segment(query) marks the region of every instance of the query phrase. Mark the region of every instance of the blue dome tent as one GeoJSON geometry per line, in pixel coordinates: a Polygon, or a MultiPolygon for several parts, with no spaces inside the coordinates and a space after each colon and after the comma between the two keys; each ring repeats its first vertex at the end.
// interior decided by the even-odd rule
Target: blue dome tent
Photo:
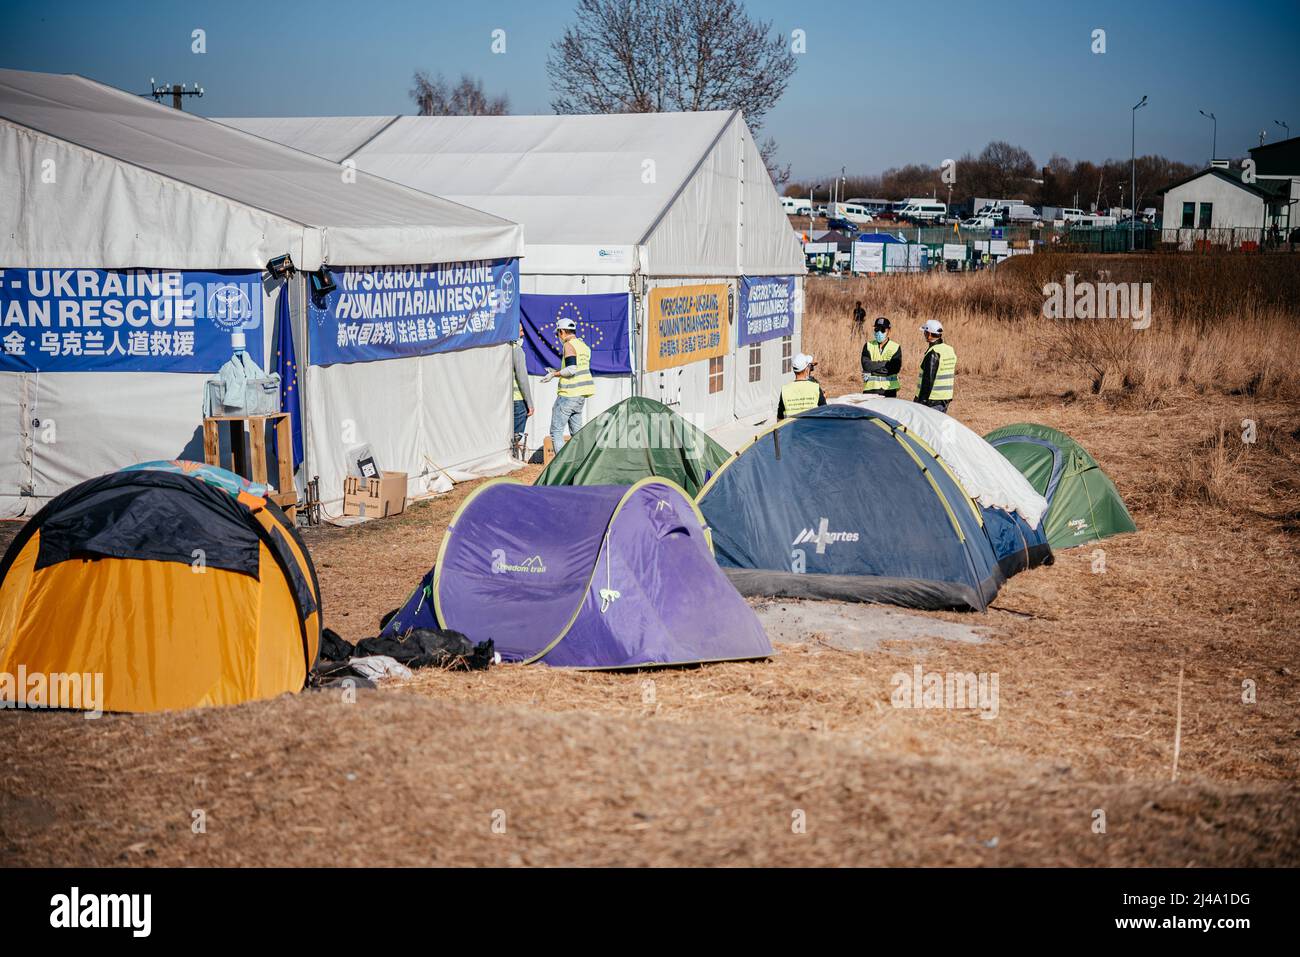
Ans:
{"type": "Polygon", "coordinates": [[[762,435],[721,468],[700,492],[699,507],[711,530],[717,560],[742,594],[885,602],[917,608],[985,610],[1005,579],[983,525],[982,513],[947,467],[922,440],[882,413],[850,406],[828,405],[786,420],[762,435]]]}

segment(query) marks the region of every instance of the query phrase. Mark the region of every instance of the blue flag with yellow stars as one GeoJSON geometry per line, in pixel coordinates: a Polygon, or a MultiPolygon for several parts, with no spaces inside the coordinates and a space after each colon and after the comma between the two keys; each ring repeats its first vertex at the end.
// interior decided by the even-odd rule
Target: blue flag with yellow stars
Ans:
{"type": "Polygon", "coordinates": [[[544,375],[548,369],[559,369],[561,351],[555,329],[556,322],[563,318],[573,319],[577,327],[577,334],[591,350],[591,367],[593,374],[624,374],[632,371],[629,340],[629,295],[625,293],[580,295],[551,295],[525,294],[520,297],[521,327],[529,375],[544,375]]]}

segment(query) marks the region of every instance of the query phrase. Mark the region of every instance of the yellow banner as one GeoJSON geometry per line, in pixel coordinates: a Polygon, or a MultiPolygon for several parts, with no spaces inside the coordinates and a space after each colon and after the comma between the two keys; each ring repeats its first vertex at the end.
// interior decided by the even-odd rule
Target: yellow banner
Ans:
{"type": "Polygon", "coordinates": [[[657,288],[650,291],[646,335],[645,371],[657,371],[725,355],[728,351],[728,284],[708,284],[657,288]]]}

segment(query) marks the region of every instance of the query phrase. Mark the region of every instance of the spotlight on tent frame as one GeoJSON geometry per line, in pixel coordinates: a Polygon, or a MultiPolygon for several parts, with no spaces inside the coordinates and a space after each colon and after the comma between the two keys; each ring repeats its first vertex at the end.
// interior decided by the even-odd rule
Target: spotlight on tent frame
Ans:
{"type": "Polygon", "coordinates": [[[335,291],[337,287],[328,268],[324,268],[309,274],[311,293],[314,298],[322,299],[330,293],[335,291]]]}
{"type": "Polygon", "coordinates": [[[279,279],[284,278],[291,274],[294,270],[294,265],[289,254],[286,254],[269,260],[266,267],[272,278],[279,279]]]}

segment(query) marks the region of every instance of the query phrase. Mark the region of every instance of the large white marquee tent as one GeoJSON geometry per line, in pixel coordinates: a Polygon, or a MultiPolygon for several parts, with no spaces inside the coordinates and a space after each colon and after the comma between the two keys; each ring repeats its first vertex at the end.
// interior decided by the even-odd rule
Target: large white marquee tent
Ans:
{"type": "MultiPolygon", "coordinates": [[[[587,405],[588,419],[635,390],[673,406],[705,429],[774,415],[778,386],[788,378],[788,358],[799,349],[804,258],[756,145],[739,111],[695,113],[478,117],[303,117],[222,119],[237,128],[520,223],[527,231],[520,290],[526,295],[570,296],[619,293],[628,294],[632,374],[597,376],[597,397],[587,405]],[[662,287],[724,284],[734,304],[739,302],[741,277],[791,277],[793,320],[790,335],[741,345],[733,312],[724,356],[656,369],[649,357],[648,329],[655,318],[653,291],[662,287]]],[[[533,383],[539,411],[530,424],[530,444],[536,446],[547,429],[555,386],[533,383]]]]}
{"type": "MultiPolygon", "coordinates": [[[[288,290],[303,408],[304,477],[318,475],[327,512],[337,511],[350,445],[367,443],[382,467],[409,471],[413,496],[445,480],[507,470],[510,400],[498,385],[510,377],[510,346],[505,345],[315,366],[308,351],[308,277],[299,271],[286,283],[269,281],[267,261],[288,254],[298,270],[511,260],[523,254],[522,228],[513,222],[238,131],[78,76],[0,70],[0,276],[10,309],[0,317],[5,364],[0,375],[0,517],[34,512],[48,498],[92,475],[142,460],[202,455],[200,427],[204,384],[216,367],[182,371],[117,371],[110,362],[84,363],[80,352],[52,364],[38,349],[58,354],[62,312],[40,324],[31,300],[16,301],[18,287],[62,282],[71,301],[105,279],[104,270],[146,271],[244,271],[261,295],[261,355],[272,355],[272,314],[282,287],[288,290]]],[[[72,306],[76,327],[60,334],[99,338],[115,330],[94,328],[84,301],[72,306]]]]}

